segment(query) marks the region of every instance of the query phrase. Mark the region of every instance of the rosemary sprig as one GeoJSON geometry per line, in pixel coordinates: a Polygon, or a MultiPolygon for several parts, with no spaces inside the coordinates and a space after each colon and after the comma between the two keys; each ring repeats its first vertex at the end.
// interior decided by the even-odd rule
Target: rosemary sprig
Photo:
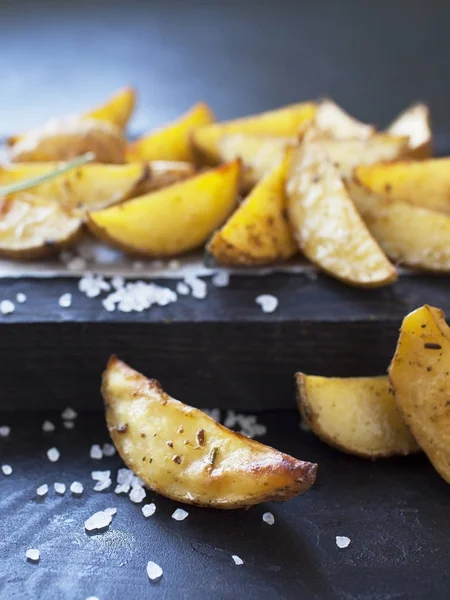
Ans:
{"type": "Polygon", "coordinates": [[[57,167],[52,171],[43,175],[41,175],[0,187],[0,197],[6,196],[15,193],[31,188],[81,166],[91,161],[95,158],[95,154],[93,152],[89,152],[61,165],[57,167]]]}

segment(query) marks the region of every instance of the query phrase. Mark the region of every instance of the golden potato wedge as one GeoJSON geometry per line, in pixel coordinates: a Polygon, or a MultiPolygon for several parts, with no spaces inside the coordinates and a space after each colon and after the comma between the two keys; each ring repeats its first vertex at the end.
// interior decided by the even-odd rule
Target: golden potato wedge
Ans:
{"type": "Polygon", "coordinates": [[[298,252],[298,247],[293,238],[287,218],[285,188],[286,172],[290,156],[286,156],[278,166],[268,173],[232,215],[222,228],[214,234],[208,246],[208,250],[221,265],[255,265],[268,264],[289,258],[298,252]]]}
{"type": "Polygon", "coordinates": [[[429,158],[432,154],[432,134],[429,109],[424,103],[418,103],[404,110],[390,125],[387,129],[387,133],[396,136],[409,136],[410,157],[417,159],[424,159],[429,158]]]}
{"type": "Polygon", "coordinates": [[[134,88],[128,86],[119,90],[103,104],[81,115],[84,118],[98,120],[110,123],[122,131],[125,129],[134,110],[136,99],[136,93],[134,88]]]}
{"type": "Polygon", "coordinates": [[[385,253],[394,261],[425,270],[445,273],[450,272],[450,216],[445,214],[409,204],[384,198],[370,192],[358,181],[349,179],[346,183],[349,194],[372,235],[378,242],[385,253]]]}
{"type": "Polygon", "coordinates": [[[342,140],[343,139],[353,138],[365,140],[371,137],[375,132],[375,127],[357,120],[330,99],[324,98],[318,105],[314,124],[317,129],[333,138],[342,140]]]}
{"type": "Polygon", "coordinates": [[[284,501],[307,490],[315,481],[317,465],[299,460],[227,429],[199,410],[181,403],[164,392],[157,381],[148,379],[116,358],[112,356],[103,375],[102,394],[105,402],[107,426],[115,446],[127,466],[141,478],[147,487],[171,499],[189,504],[222,509],[234,509],[251,506],[266,501],[284,501]]]}
{"type": "Polygon", "coordinates": [[[385,199],[403,202],[426,208],[432,210],[450,213],[450,157],[417,161],[401,161],[393,163],[384,163],[367,166],[360,166],[355,169],[355,177],[362,185],[375,194],[385,199]]]}
{"type": "Polygon", "coordinates": [[[215,117],[209,106],[202,102],[200,102],[195,105],[186,113],[174,121],[159,128],[147,134],[128,146],[127,151],[127,161],[141,160],[154,161],[160,160],[177,161],[194,161],[194,157],[191,144],[191,133],[200,127],[211,124],[215,121],[215,117]]]}
{"type": "Polygon", "coordinates": [[[12,162],[41,162],[67,160],[91,151],[94,152],[97,162],[110,163],[124,163],[125,140],[120,132],[115,126],[105,122],[79,117],[69,117],[48,122],[42,127],[24,134],[17,143],[12,146],[9,151],[9,157],[12,162]]]}
{"type": "Polygon", "coordinates": [[[449,378],[450,364],[450,331],[445,321],[445,315],[440,309],[425,305],[406,316],[401,327],[397,348],[389,369],[389,377],[397,405],[418,443],[425,452],[435,468],[444,479],[450,483],[450,382],[449,378]]]}
{"type": "Polygon", "coordinates": [[[315,434],[326,443],[344,452],[366,458],[374,459],[398,455],[406,455],[421,451],[403,420],[396,404],[386,376],[374,377],[340,378],[315,376],[297,373],[296,377],[299,409],[304,421],[315,434]]]}
{"type": "Polygon", "coordinates": [[[301,250],[309,260],[334,277],[354,286],[365,287],[375,287],[389,284],[397,280],[397,273],[367,229],[354,206],[347,192],[339,172],[318,143],[310,144],[306,143],[294,151],[286,186],[288,215],[294,235],[301,250]]]}
{"type": "Polygon", "coordinates": [[[236,161],[219,167],[159,191],[144,195],[119,205],[100,211],[88,213],[88,223],[91,231],[101,239],[130,253],[154,257],[174,256],[203,245],[214,231],[223,224],[236,206],[240,167],[240,163],[236,161]]]}
{"type": "Polygon", "coordinates": [[[256,135],[274,137],[295,137],[311,123],[316,113],[316,104],[311,101],[287,106],[259,114],[228,121],[216,123],[199,128],[192,133],[192,140],[195,148],[202,159],[209,164],[214,164],[220,160],[220,139],[226,135],[237,134],[256,135]]]}
{"type": "Polygon", "coordinates": [[[22,192],[11,196],[0,199],[0,256],[22,259],[41,258],[72,244],[82,235],[82,221],[79,217],[75,216],[62,205],[51,199],[41,197],[29,192],[22,192]]]}
{"type": "Polygon", "coordinates": [[[156,191],[182,181],[196,175],[195,167],[192,163],[179,161],[152,161],[142,163],[144,167],[144,173],[142,179],[138,184],[132,195],[137,196],[156,191]]]}
{"type": "Polygon", "coordinates": [[[270,173],[278,164],[282,162],[286,149],[291,145],[296,145],[296,139],[287,137],[276,137],[239,134],[224,135],[218,142],[218,150],[222,162],[229,162],[239,158],[242,162],[241,189],[244,194],[250,190],[264,177],[270,173]]]}

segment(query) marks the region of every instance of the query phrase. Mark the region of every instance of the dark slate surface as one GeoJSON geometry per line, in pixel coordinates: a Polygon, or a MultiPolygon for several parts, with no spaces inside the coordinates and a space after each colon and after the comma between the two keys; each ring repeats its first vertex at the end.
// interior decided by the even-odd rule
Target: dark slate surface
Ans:
{"type": "Polygon", "coordinates": [[[89,445],[108,441],[102,414],[81,415],[73,431],[62,429],[58,414],[42,413],[38,416],[0,415],[0,423],[12,426],[11,438],[0,440],[1,463],[10,463],[14,470],[8,478],[0,474],[0,599],[5,600],[83,600],[93,594],[101,600],[156,598],[171,600],[204,598],[261,600],[268,599],[360,600],[428,598],[447,600],[450,583],[448,567],[450,515],[447,486],[422,456],[370,462],[347,456],[324,445],[311,434],[300,431],[296,412],[259,414],[259,421],[268,425],[268,434],[260,439],[298,457],[320,463],[317,484],[306,494],[284,504],[265,504],[246,511],[221,512],[188,507],[189,517],[181,523],[170,517],[177,504],[149,492],[146,500],[156,502],[156,514],[145,521],[139,506],[111,492],[94,492],[90,472],[95,469],[113,469],[114,476],[121,462],[117,456],[97,461],[89,459],[89,445]],[[83,497],[57,496],[52,488],[44,500],[36,500],[35,491],[40,484],[58,481],[68,485],[76,479],[85,485],[83,497]],[[94,513],[109,506],[118,509],[108,533],[86,535],[83,522],[94,513]],[[164,568],[163,579],[154,585],[148,581],[145,568],[150,559],[164,568]],[[36,546],[42,552],[39,564],[26,563],[25,550],[36,546]],[[45,451],[55,445],[62,452],[59,463],[49,463],[45,451]],[[41,433],[42,420],[48,417],[58,424],[54,434],[41,433]],[[334,541],[337,534],[350,537],[350,547],[340,550],[334,541]],[[267,509],[275,514],[275,525],[269,526],[260,519],[267,509]],[[240,555],[245,565],[235,566],[230,555],[240,555]]]}

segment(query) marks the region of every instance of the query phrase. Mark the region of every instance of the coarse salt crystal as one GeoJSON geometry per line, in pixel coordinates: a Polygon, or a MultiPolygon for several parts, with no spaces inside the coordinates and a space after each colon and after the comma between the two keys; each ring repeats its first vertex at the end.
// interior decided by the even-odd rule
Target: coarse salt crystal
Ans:
{"type": "Polygon", "coordinates": [[[206,298],[207,292],[207,286],[205,281],[199,278],[194,275],[187,275],[184,280],[186,284],[190,286],[192,291],[192,296],[197,299],[202,299],[206,298]]]}
{"type": "Polygon", "coordinates": [[[133,488],[138,487],[142,487],[145,485],[143,480],[139,477],[135,475],[132,478],[131,483],[131,487],[133,488]]]}
{"type": "Polygon", "coordinates": [[[103,453],[101,447],[97,444],[95,444],[91,446],[90,451],[90,458],[92,459],[99,460],[103,458],[103,453]]]}
{"type": "Polygon", "coordinates": [[[215,274],[212,278],[212,284],[216,287],[226,287],[228,286],[230,277],[228,272],[223,270],[215,274]]]}
{"type": "Polygon", "coordinates": [[[140,487],[136,487],[132,488],[130,493],[129,496],[130,500],[135,503],[140,503],[145,497],[146,496],[146,492],[144,488],[140,487]]]}
{"type": "Polygon", "coordinates": [[[26,552],[26,557],[28,560],[36,562],[39,561],[40,557],[40,551],[37,549],[27,549],[26,552]]]}
{"type": "Polygon", "coordinates": [[[110,478],[111,472],[110,470],[106,470],[104,471],[92,471],[91,474],[92,479],[96,481],[102,481],[110,478]]]}
{"type": "Polygon", "coordinates": [[[116,290],[117,290],[123,287],[125,283],[124,277],[116,275],[111,280],[111,286],[116,290]]]}
{"type": "Polygon", "coordinates": [[[114,516],[117,512],[117,508],[113,507],[109,507],[111,508],[107,508],[102,511],[111,516],[114,516]]]}
{"type": "Polygon", "coordinates": [[[69,429],[73,429],[75,426],[75,422],[73,421],[63,421],[63,424],[64,428],[69,429]]]}
{"type": "Polygon", "coordinates": [[[66,407],[64,411],[61,414],[61,418],[64,420],[72,420],[76,419],[78,415],[76,411],[70,407],[66,407]]]}
{"type": "Polygon", "coordinates": [[[112,482],[113,481],[109,478],[106,479],[98,480],[94,487],[94,491],[98,491],[99,492],[103,491],[107,489],[111,486],[112,482]]]}
{"type": "Polygon", "coordinates": [[[238,556],[236,555],[232,555],[232,558],[235,564],[238,565],[242,565],[244,561],[238,556]]]}
{"type": "Polygon", "coordinates": [[[68,293],[64,293],[66,294],[61,295],[58,302],[60,307],[65,308],[67,308],[71,306],[72,302],[72,294],[68,293]]]}
{"type": "Polygon", "coordinates": [[[336,536],[336,545],[340,548],[344,548],[348,547],[351,541],[350,538],[349,538],[345,536],[336,536]]]}
{"type": "Polygon", "coordinates": [[[217,422],[220,422],[221,418],[221,413],[220,409],[216,408],[212,408],[214,409],[203,409],[203,412],[217,422]]]}
{"type": "Polygon", "coordinates": [[[36,489],[36,494],[41,497],[45,496],[48,492],[48,486],[47,484],[43,484],[36,489]]]}
{"type": "Polygon", "coordinates": [[[98,275],[93,275],[90,273],[83,276],[79,281],[78,285],[78,289],[82,292],[89,298],[94,298],[100,295],[102,291],[110,291],[111,287],[109,283],[106,282],[102,276],[98,275]]]}
{"type": "Polygon", "coordinates": [[[102,451],[104,456],[110,457],[114,455],[115,455],[116,451],[114,446],[112,444],[106,443],[103,446],[102,451]]]}
{"type": "Polygon", "coordinates": [[[42,425],[42,431],[48,433],[48,432],[52,432],[55,430],[55,426],[51,421],[47,420],[45,420],[42,425]]]}
{"type": "Polygon", "coordinates": [[[155,513],[156,509],[156,507],[154,503],[149,503],[151,504],[147,504],[142,507],[142,512],[145,518],[147,518],[151,516],[155,513]]]}
{"type": "Polygon", "coordinates": [[[116,494],[120,494],[123,493],[128,494],[130,490],[130,484],[126,483],[124,484],[118,484],[115,489],[114,491],[116,494]]]}
{"type": "Polygon", "coordinates": [[[168,268],[171,270],[176,270],[180,268],[181,266],[181,265],[180,261],[176,259],[173,259],[168,262],[168,268]]]}
{"type": "Polygon", "coordinates": [[[162,577],[163,573],[163,571],[161,567],[156,563],[152,561],[149,561],[146,569],[148,577],[153,582],[158,580],[162,577]]]}
{"type": "Polygon", "coordinates": [[[132,471],[130,469],[122,468],[118,470],[117,477],[117,483],[120,484],[126,484],[131,485],[134,476],[132,471]]]}
{"type": "Polygon", "coordinates": [[[176,290],[179,295],[188,295],[190,290],[186,283],[182,282],[178,282],[176,286],[176,290]]]}
{"type": "Polygon", "coordinates": [[[111,524],[112,520],[112,516],[104,511],[100,511],[95,513],[85,521],[85,528],[87,531],[91,531],[103,529],[107,527],[111,524]]]}
{"type": "Polygon", "coordinates": [[[172,518],[177,521],[182,521],[188,517],[189,513],[186,511],[180,508],[177,508],[172,515],[172,518]]]}
{"type": "Polygon", "coordinates": [[[48,459],[52,462],[56,462],[58,461],[60,457],[60,453],[58,449],[54,447],[52,447],[47,451],[47,455],[48,459]]]}
{"type": "Polygon", "coordinates": [[[4,475],[7,476],[11,475],[12,473],[12,468],[10,465],[4,464],[6,465],[2,465],[1,469],[4,475]]]}
{"type": "Polygon", "coordinates": [[[256,297],[255,302],[260,305],[263,312],[267,313],[271,313],[275,311],[278,306],[278,300],[275,296],[268,294],[263,294],[256,297]]]}
{"type": "Polygon", "coordinates": [[[66,263],[68,270],[73,271],[83,271],[85,270],[87,265],[86,260],[80,257],[73,257],[75,258],[70,258],[66,263]]]}
{"type": "Polygon", "coordinates": [[[9,300],[4,300],[0,302],[0,311],[3,315],[7,315],[14,312],[15,308],[15,307],[14,303],[9,300]]]}
{"type": "Polygon", "coordinates": [[[273,525],[275,521],[274,515],[270,512],[263,513],[262,520],[269,525],[273,525]]]}
{"type": "Polygon", "coordinates": [[[71,484],[70,489],[70,490],[73,494],[77,495],[81,495],[83,492],[84,488],[82,484],[79,482],[75,481],[71,484]]]}
{"type": "Polygon", "coordinates": [[[11,431],[11,428],[8,426],[0,426],[0,436],[1,438],[5,438],[9,436],[11,431]]]}
{"type": "Polygon", "coordinates": [[[54,485],[54,489],[56,493],[60,495],[64,495],[66,490],[66,485],[62,483],[55,482],[54,485]]]}
{"type": "Polygon", "coordinates": [[[26,302],[27,301],[27,297],[24,293],[20,293],[20,291],[16,296],[16,301],[21,304],[26,302]]]}

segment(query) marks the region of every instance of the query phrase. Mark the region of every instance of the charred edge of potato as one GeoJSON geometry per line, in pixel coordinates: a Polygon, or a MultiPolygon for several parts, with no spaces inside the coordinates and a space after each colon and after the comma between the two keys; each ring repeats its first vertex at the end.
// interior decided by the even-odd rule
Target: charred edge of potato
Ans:
{"type": "Polygon", "coordinates": [[[241,267],[263,266],[274,262],[273,257],[271,256],[262,256],[254,257],[250,254],[238,249],[232,244],[225,240],[218,230],[212,237],[207,247],[209,252],[217,263],[224,266],[243,266],[241,267]]]}

